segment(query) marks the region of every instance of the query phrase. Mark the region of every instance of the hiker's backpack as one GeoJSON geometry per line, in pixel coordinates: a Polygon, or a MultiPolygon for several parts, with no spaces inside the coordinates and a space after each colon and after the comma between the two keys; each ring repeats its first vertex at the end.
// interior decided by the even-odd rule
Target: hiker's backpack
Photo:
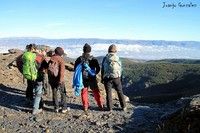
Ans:
{"type": "Polygon", "coordinates": [[[59,71],[59,63],[57,61],[50,59],[48,67],[48,75],[52,77],[58,77],[59,71]]]}
{"type": "Polygon", "coordinates": [[[34,80],[32,81],[36,80],[37,76],[37,71],[38,73],[37,69],[36,64],[35,58],[36,60],[36,54],[31,52],[28,52],[28,51],[24,53],[22,57],[23,65],[22,72],[24,77],[29,80],[34,80]]]}
{"type": "Polygon", "coordinates": [[[121,67],[121,62],[118,56],[115,55],[117,54],[107,54],[106,57],[105,56],[102,62],[104,70],[103,77],[106,78],[104,77],[111,78],[116,78],[121,77],[121,70],[122,72],[121,67]]]}
{"type": "Polygon", "coordinates": [[[74,72],[73,79],[73,85],[74,91],[76,96],[80,96],[81,92],[81,91],[84,87],[83,83],[82,70],[83,65],[81,64],[79,64],[76,68],[74,72]]]}
{"type": "MultiPolygon", "coordinates": [[[[93,58],[93,56],[91,56],[87,58],[85,58],[81,56],[80,59],[81,57],[82,71],[82,75],[83,79],[88,79],[90,74],[89,73],[88,71],[89,63],[93,58]]],[[[90,69],[90,68],[89,67],[89,69],[90,69]]]]}

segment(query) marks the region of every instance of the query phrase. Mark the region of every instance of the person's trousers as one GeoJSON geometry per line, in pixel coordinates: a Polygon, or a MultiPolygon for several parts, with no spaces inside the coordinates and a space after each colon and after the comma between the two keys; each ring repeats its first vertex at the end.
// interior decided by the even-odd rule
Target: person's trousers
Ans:
{"type": "MultiPolygon", "coordinates": [[[[87,110],[89,106],[88,93],[88,88],[83,88],[81,92],[82,103],[83,105],[84,110],[87,110]]],[[[103,99],[100,94],[100,92],[98,88],[94,88],[96,89],[92,89],[92,92],[96,102],[99,108],[103,108],[103,99]]]]}
{"type": "Polygon", "coordinates": [[[67,108],[66,99],[66,89],[64,84],[62,85],[57,85],[59,86],[51,85],[51,86],[53,94],[53,101],[54,107],[55,109],[59,109],[60,106],[61,105],[62,109],[66,109],[67,108]],[[58,91],[60,91],[61,99],[61,103],[60,105],[59,103],[58,95],[58,91]]]}
{"type": "Polygon", "coordinates": [[[43,83],[41,82],[36,82],[33,90],[34,96],[33,109],[39,109],[43,107],[43,102],[42,98],[43,92],[43,83]]]}
{"type": "Polygon", "coordinates": [[[113,105],[112,100],[112,88],[114,88],[117,92],[117,93],[121,107],[123,108],[127,106],[126,105],[122,89],[122,86],[120,78],[109,79],[107,78],[105,79],[104,80],[104,84],[106,92],[106,100],[107,106],[109,110],[112,110],[113,105]]]}
{"type": "Polygon", "coordinates": [[[50,94],[50,85],[48,80],[50,80],[48,78],[48,74],[46,72],[44,75],[43,84],[44,94],[48,94],[49,97],[50,94]]]}
{"type": "Polygon", "coordinates": [[[29,80],[27,80],[27,84],[26,93],[26,97],[27,99],[32,101],[33,99],[33,90],[35,83],[35,81],[29,80]]]}

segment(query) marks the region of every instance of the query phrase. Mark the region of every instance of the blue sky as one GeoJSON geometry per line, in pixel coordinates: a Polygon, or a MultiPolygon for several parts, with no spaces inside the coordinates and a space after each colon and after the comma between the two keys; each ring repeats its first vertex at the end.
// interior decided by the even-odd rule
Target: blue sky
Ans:
{"type": "Polygon", "coordinates": [[[187,40],[200,41],[200,0],[128,0],[1,0],[0,9],[0,38],[7,37],[33,37],[56,38],[89,38],[124,39],[158,40],[177,40],[175,41],[187,40]],[[184,7],[180,8],[178,4],[180,1],[182,5],[191,3],[196,5],[196,7],[184,7]],[[164,3],[177,5],[174,9],[168,7],[162,8],[164,3]]]}

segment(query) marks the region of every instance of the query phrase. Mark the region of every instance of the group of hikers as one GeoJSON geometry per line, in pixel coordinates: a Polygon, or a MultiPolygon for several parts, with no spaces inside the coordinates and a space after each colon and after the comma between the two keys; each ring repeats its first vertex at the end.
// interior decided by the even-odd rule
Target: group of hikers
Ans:
{"type": "MultiPolygon", "coordinates": [[[[117,55],[117,50],[116,45],[113,44],[109,46],[107,55],[103,59],[101,66],[98,61],[95,57],[91,55],[91,46],[86,43],[83,47],[83,54],[76,59],[74,67],[73,84],[74,91],[76,96],[81,96],[83,107],[84,113],[88,114],[89,103],[88,96],[88,89],[91,89],[95,100],[100,110],[112,111],[112,88],[114,88],[117,92],[119,100],[122,110],[126,111],[127,108],[122,89],[121,77],[122,69],[121,61],[117,55]],[[96,75],[100,73],[101,70],[101,81],[104,85],[106,94],[106,101],[107,109],[104,105],[104,101],[100,93],[96,75]]],[[[58,47],[53,51],[48,52],[43,49],[38,49],[35,44],[30,44],[26,46],[26,50],[22,56],[22,74],[27,80],[26,98],[29,103],[33,106],[32,114],[36,115],[42,112],[43,104],[44,106],[42,96],[47,94],[46,85],[49,84],[52,90],[53,98],[54,111],[58,113],[59,112],[66,113],[69,108],[67,105],[66,97],[65,76],[65,61],[63,57],[65,53],[62,47],[58,47]],[[60,99],[58,99],[58,90],[60,93],[60,99]]]]}

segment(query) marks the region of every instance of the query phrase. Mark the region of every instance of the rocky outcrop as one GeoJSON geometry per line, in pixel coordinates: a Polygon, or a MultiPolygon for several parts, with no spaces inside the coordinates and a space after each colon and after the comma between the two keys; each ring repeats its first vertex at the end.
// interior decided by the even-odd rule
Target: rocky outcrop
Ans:
{"type": "Polygon", "coordinates": [[[74,71],[74,65],[72,63],[68,62],[69,63],[65,63],[65,69],[67,69],[69,71],[74,71]]]}
{"type": "Polygon", "coordinates": [[[11,54],[22,54],[24,52],[22,50],[16,49],[10,49],[7,51],[11,54]]]}
{"type": "Polygon", "coordinates": [[[199,133],[200,131],[200,95],[196,95],[191,97],[182,99],[177,102],[177,104],[181,105],[179,108],[170,113],[166,114],[161,117],[162,122],[158,127],[158,131],[164,133],[172,132],[189,133],[199,133]]]}

